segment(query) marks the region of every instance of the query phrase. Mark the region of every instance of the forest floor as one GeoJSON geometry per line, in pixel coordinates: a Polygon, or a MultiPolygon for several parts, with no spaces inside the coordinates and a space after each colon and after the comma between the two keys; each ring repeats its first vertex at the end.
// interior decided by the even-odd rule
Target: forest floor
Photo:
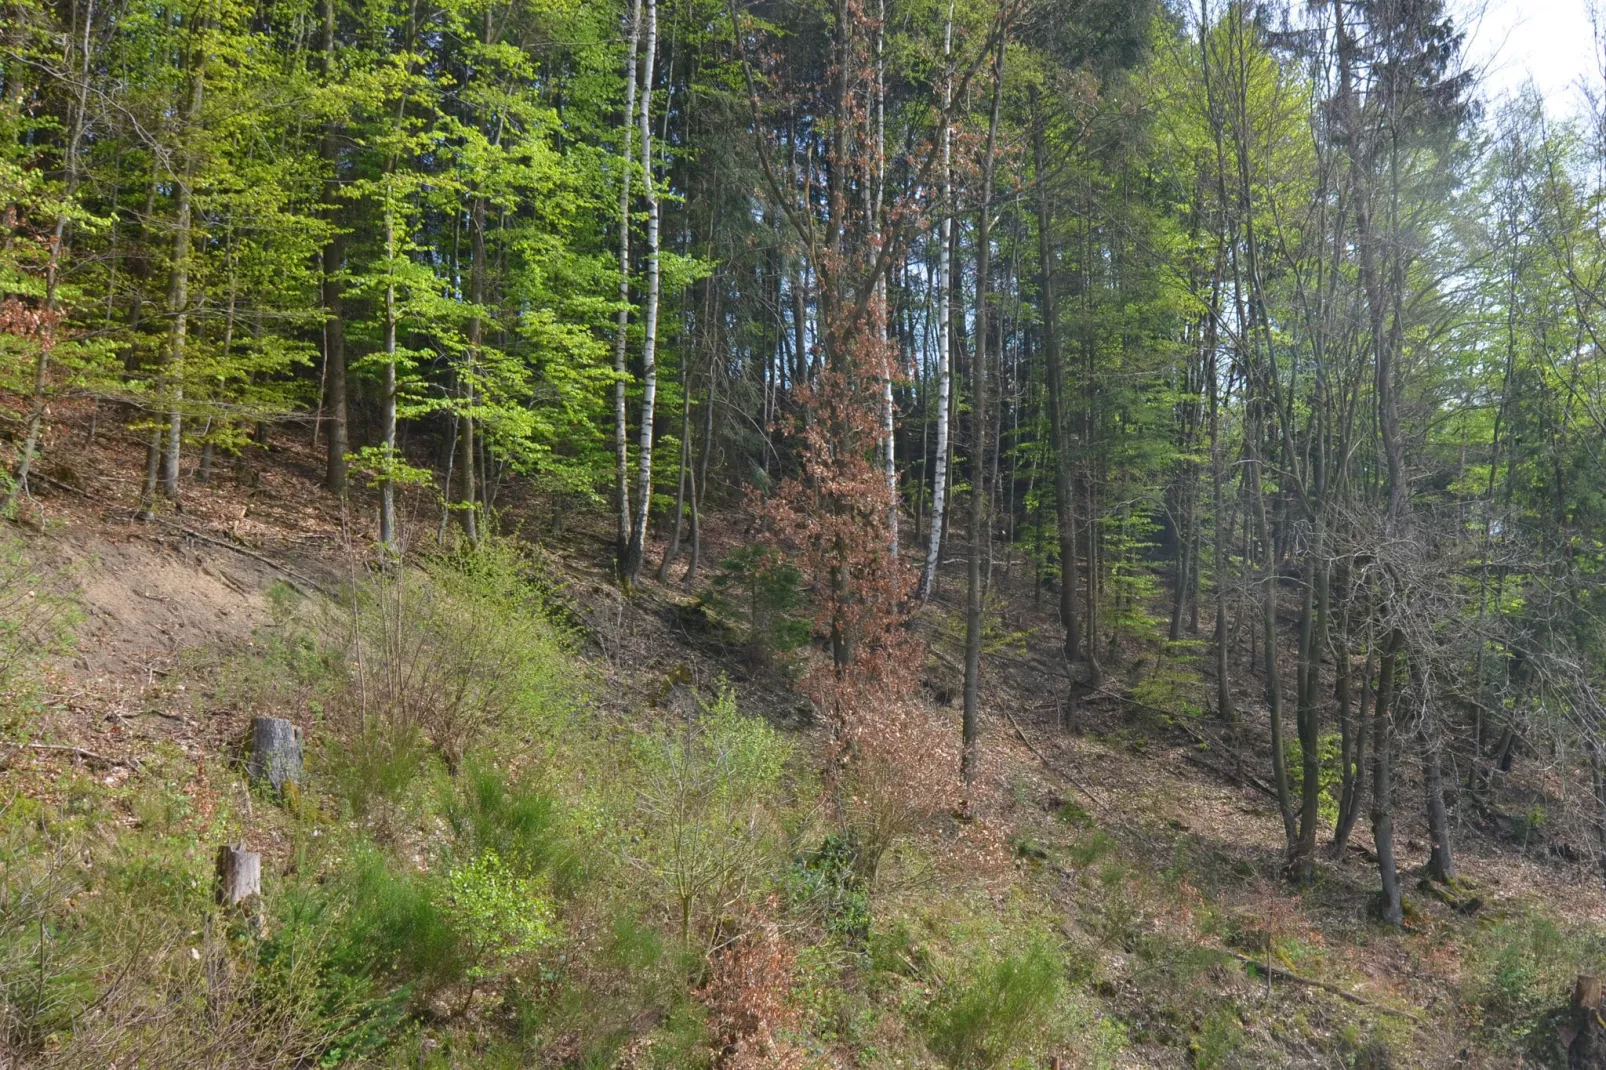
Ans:
{"type": "MultiPolygon", "coordinates": [[[[1104,1017],[1120,1025],[1124,1066],[1489,1066],[1540,1065],[1554,1043],[1543,1031],[1585,961],[1568,935],[1606,925],[1606,897],[1593,867],[1567,858],[1573,829],[1544,827],[1541,801],[1577,788],[1574,771],[1541,766],[1508,791],[1506,808],[1528,804],[1522,842],[1514,842],[1509,826],[1457,809],[1457,861],[1477,910],[1459,910],[1417,890],[1427,852],[1414,775],[1402,784],[1398,842],[1411,912],[1404,933],[1370,919],[1376,876],[1364,814],[1342,859],[1322,855],[1316,881],[1297,889],[1282,878],[1282,827],[1275,803],[1254,780],[1270,764],[1263,693],[1239,656],[1232,659],[1242,726],[1230,747],[1225,726],[1206,715],[1169,715],[1131,701],[1131,687],[1156,664],[1158,644],[1130,644],[1107,659],[1104,690],[1074,689],[1063,669],[1051,595],[1035,597],[1029,564],[994,562],[994,608],[983,693],[985,763],[975,809],[990,849],[973,854],[974,877],[1001,901],[1020,894],[1050,905],[1104,1017]]],[[[186,492],[182,509],[149,524],[133,521],[140,457],[137,443],[66,420],[18,526],[37,559],[66,568],[78,607],[78,643],[56,668],[31,736],[50,745],[5,757],[6,792],[50,797],[66,767],[87,767],[109,783],[139,775],[141,759],[164,744],[194,759],[198,778],[237,755],[248,715],[186,695],[185,665],[200,651],[246,647],[271,620],[270,587],[332,588],[361,567],[360,494],[347,513],[317,486],[317,456],[305,441],[287,442],[186,492]]],[[[503,522],[530,535],[581,635],[598,705],[623,718],[658,718],[692,706],[725,679],[740,703],[817,748],[821,735],[782,672],[752,666],[738,643],[699,614],[698,589],[679,584],[684,554],[667,584],[647,577],[627,599],[611,581],[607,519],[600,512],[534,499],[513,501],[503,522]]],[[[928,643],[925,698],[957,724],[963,579],[956,563],[916,622],[928,643]]],[[[702,583],[745,536],[739,514],[705,518],[702,583]]],[[[437,516],[422,496],[403,499],[409,528],[433,543],[437,516]]],[[[948,819],[921,835],[934,855],[976,832],[948,819]]],[[[885,895],[939,895],[914,880],[885,895]]]]}

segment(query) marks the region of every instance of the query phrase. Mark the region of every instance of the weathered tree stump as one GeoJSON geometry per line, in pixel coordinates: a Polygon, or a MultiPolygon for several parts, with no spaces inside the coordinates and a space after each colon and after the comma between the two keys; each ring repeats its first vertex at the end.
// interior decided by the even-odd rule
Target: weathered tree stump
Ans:
{"type": "Polygon", "coordinates": [[[299,784],[302,773],[302,731],[287,719],[257,716],[252,723],[251,750],[246,770],[253,784],[266,779],[276,791],[282,792],[286,783],[299,784]]]}
{"type": "Polygon", "coordinates": [[[259,853],[247,850],[243,846],[233,845],[220,846],[217,854],[215,891],[217,902],[224,906],[233,906],[260,895],[261,887],[261,858],[259,853]]]}
{"type": "Polygon", "coordinates": [[[1602,984],[1598,976],[1580,975],[1576,979],[1571,1008],[1571,1028],[1561,1030],[1562,1039],[1566,1046],[1568,1070],[1606,1070],[1606,1022],[1601,1017],[1602,984]]]}

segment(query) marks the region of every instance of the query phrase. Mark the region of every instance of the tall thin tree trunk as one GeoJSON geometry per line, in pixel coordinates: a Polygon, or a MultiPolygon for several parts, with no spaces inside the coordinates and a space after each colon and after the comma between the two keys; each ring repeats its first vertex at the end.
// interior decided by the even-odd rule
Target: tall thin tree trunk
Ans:
{"type": "MultiPolygon", "coordinates": [[[[45,273],[45,317],[39,332],[32,387],[31,403],[17,468],[0,515],[9,515],[15,510],[19,495],[26,490],[32,462],[40,441],[47,406],[49,369],[59,307],[59,274],[69,227],[68,213],[63,210],[58,212],[50,240],[45,273]]],[[[73,50],[78,50],[78,90],[72,102],[68,122],[68,133],[63,152],[65,179],[64,203],[71,204],[79,184],[79,151],[83,136],[89,80],[91,31],[94,15],[94,1],[88,0],[83,18],[82,39],[78,40],[75,33],[68,33],[64,68],[74,63],[73,50]]]]}
{"type": "MultiPolygon", "coordinates": [[[[383,344],[385,357],[381,404],[381,435],[387,468],[397,463],[397,324],[395,270],[397,247],[393,182],[387,176],[383,224],[383,237],[387,263],[387,277],[384,301],[384,321],[383,344]]],[[[395,552],[397,541],[394,481],[387,472],[380,482],[380,512],[379,541],[387,552],[395,552]]]]}
{"type": "Polygon", "coordinates": [[[1420,734],[1423,751],[1423,781],[1429,830],[1430,856],[1427,867],[1427,874],[1430,879],[1445,884],[1453,883],[1456,876],[1447,805],[1440,730],[1431,713],[1420,734]]]}
{"type": "Polygon", "coordinates": [[[1370,722],[1369,708],[1371,695],[1372,654],[1369,650],[1362,670],[1360,695],[1353,696],[1352,671],[1347,644],[1342,651],[1343,663],[1339,668],[1337,685],[1340,705],[1342,770],[1339,810],[1331,848],[1334,857],[1341,857],[1360,811],[1365,791],[1367,759],[1366,752],[1370,722]],[[1352,714],[1351,708],[1352,700],[1356,705],[1352,714]]]}
{"type": "Polygon", "coordinates": [[[470,207],[471,252],[470,285],[469,300],[475,308],[468,322],[468,354],[463,372],[460,402],[463,407],[459,427],[460,466],[461,471],[459,509],[465,537],[472,546],[479,541],[474,414],[477,372],[483,344],[484,326],[480,309],[485,299],[487,266],[485,238],[485,204],[483,196],[475,195],[470,207]]]}
{"type": "Polygon", "coordinates": [[[165,374],[168,409],[167,432],[162,474],[162,491],[170,499],[177,500],[182,439],[184,382],[190,300],[189,283],[193,222],[193,186],[197,155],[192,142],[199,119],[204,89],[204,55],[197,41],[190,74],[191,84],[184,125],[183,169],[175,184],[175,224],[168,304],[171,323],[165,374]]]}
{"type": "Polygon", "coordinates": [[[1373,763],[1371,821],[1380,877],[1379,915],[1385,922],[1397,926],[1403,924],[1403,908],[1394,851],[1393,813],[1392,751],[1394,743],[1393,720],[1393,697],[1395,693],[1398,655],[1402,644],[1402,636],[1398,629],[1391,630],[1381,661],[1373,721],[1373,763]]]}
{"type": "Polygon", "coordinates": [[[702,546],[700,524],[702,505],[708,484],[708,467],[714,439],[714,396],[717,353],[711,352],[707,372],[707,390],[703,408],[704,412],[701,453],[692,475],[690,492],[691,510],[691,558],[682,582],[687,588],[695,585],[701,561],[702,546]]]}
{"type": "Polygon", "coordinates": [[[657,380],[656,349],[660,291],[659,206],[654,184],[652,155],[651,106],[657,38],[657,0],[645,0],[646,36],[640,92],[640,129],[643,189],[647,210],[647,288],[643,316],[644,334],[642,376],[643,390],[639,436],[636,516],[631,532],[624,570],[626,581],[633,584],[641,568],[651,502],[653,445],[657,380]]]}
{"type": "Polygon", "coordinates": [[[931,510],[925,566],[919,583],[917,597],[923,604],[934,591],[941,547],[945,531],[947,481],[950,455],[950,423],[953,362],[951,332],[952,254],[953,221],[952,204],[952,130],[949,112],[952,106],[952,75],[951,66],[954,1],[950,1],[944,32],[945,75],[941,141],[941,221],[938,279],[938,392],[936,442],[931,510]]]}
{"type": "Polygon", "coordinates": [[[679,472],[672,534],[656,574],[658,582],[666,582],[671,564],[680,556],[688,476],[692,457],[690,435],[690,411],[691,399],[688,372],[689,363],[683,356],[680,362],[680,382],[682,402],[682,414],[680,440],[679,472]]]}
{"type": "MultiPolygon", "coordinates": [[[[882,387],[882,431],[884,438],[884,465],[888,496],[889,554],[895,563],[899,556],[900,501],[896,460],[896,414],[893,387],[895,374],[894,349],[889,340],[888,319],[887,280],[884,274],[876,280],[877,324],[884,368],[882,387]]],[[[885,0],[878,0],[875,42],[874,102],[876,119],[875,137],[874,194],[870,223],[874,249],[879,252],[883,238],[880,227],[886,183],[885,122],[885,0]]]]}
{"type": "Polygon", "coordinates": [[[1318,568],[1319,549],[1313,547],[1301,571],[1302,585],[1302,609],[1299,639],[1299,669],[1297,674],[1296,723],[1301,749],[1301,798],[1298,833],[1293,852],[1291,870],[1295,880],[1306,881],[1313,878],[1321,786],[1318,719],[1316,690],[1320,677],[1320,665],[1317,584],[1325,581],[1325,573],[1318,568]]]}
{"type": "MultiPolygon", "coordinates": [[[[1074,464],[1065,428],[1067,413],[1059,341],[1052,241],[1052,213],[1046,176],[1047,168],[1043,115],[1034,116],[1034,154],[1036,170],[1042,337],[1042,348],[1048,399],[1050,444],[1053,452],[1057,528],[1061,574],[1060,617],[1065,632],[1063,650],[1067,665],[1075,665],[1080,645],[1077,598],[1076,528],[1073,477],[1074,464]]],[[[1033,92],[1034,111],[1037,102],[1033,92]]]]}
{"type": "Polygon", "coordinates": [[[629,478],[627,394],[630,273],[630,219],[632,147],[642,0],[634,0],[629,38],[624,119],[622,125],[623,145],[620,153],[619,250],[619,308],[617,315],[614,355],[615,384],[614,388],[615,508],[617,522],[616,543],[616,567],[618,578],[624,581],[631,538],[631,518],[629,478]]]}
{"type": "MultiPolygon", "coordinates": [[[[344,237],[340,230],[341,212],[337,206],[339,195],[339,155],[336,124],[332,122],[324,130],[322,152],[327,173],[323,194],[328,218],[333,230],[322,252],[321,286],[324,309],[324,384],[328,426],[325,485],[335,495],[344,495],[347,483],[346,455],[349,450],[348,396],[342,300],[338,278],[343,263],[344,237]]],[[[324,0],[323,74],[327,85],[335,79],[334,63],[336,27],[335,0],[324,0]]]]}
{"type": "Polygon", "coordinates": [[[982,562],[989,536],[989,503],[986,485],[988,405],[987,382],[988,304],[991,267],[990,245],[993,182],[1004,64],[1005,22],[1001,11],[997,46],[993,63],[993,93],[986,145],[982,165],[982,182],[977,241],[976,341],[972,367],[973,396],[970,521],[967,587],[962,772],[967,785],[973,783],[979,762],[979,693],[981,669],[982,595],[982,562]]]}

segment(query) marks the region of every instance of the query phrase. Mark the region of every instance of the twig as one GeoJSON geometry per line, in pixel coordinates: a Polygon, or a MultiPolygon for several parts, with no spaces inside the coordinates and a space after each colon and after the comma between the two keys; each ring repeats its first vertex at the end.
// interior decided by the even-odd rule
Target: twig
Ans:
{"type": "Polygon", "coordinates": [[[1313,978],[1306,977],[1228,949],[1222,950],[1243,964],[1266,972],[1277,979],[1323,990],[1353,1004],[1386,1014],[1405,1018],[1419,1024],[1423,1024],[1423,1019],[1415,1013],[1382,1004],[1369,1000],[1332,983],[1313,978]]]}
{"type": "Polygon", "coordinates": [[[1011,713],[1005,708],[1004,714],[1020,739],[1050,772],[1064,780],[1080,791],[1096,804],[1103,807],[1104,803],[1098,796],[1071,776],[1055,766],[1033,745],[1011,713]]]}
{"type": "Polygon", "coordinates": [[[125,759],[116,759],[77,746],[34,743],[15,743],[7,741],[5,745],[13,748],[13,752],[23,749],[39,751],[69,753],[88,761],[98,762],[108,767],[126,766],[142,773],[143,769],[139,761],[131,756],[125,759]]]}

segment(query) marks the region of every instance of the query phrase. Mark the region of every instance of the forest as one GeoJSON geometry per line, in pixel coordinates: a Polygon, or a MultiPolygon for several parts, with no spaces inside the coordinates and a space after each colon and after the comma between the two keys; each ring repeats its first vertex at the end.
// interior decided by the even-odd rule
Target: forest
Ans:
{"type": "Polygon", "coordinates": [[[1075,1066],[1606,1066],[1599,981],[1606,959],[1606,74],[1583,86],[1581,108],[1488,89],[1446,0],[0,0],[0,496],[6,521],[0,577],[0,923],[0,1064],[32,1065],[1075,1066]],[[147,542],[249,566],[258,631],[134,664],[110,700],[94,572],[147,542]],[[1253,926],[1180,860],[1211,818],[1176,815],[1143,832],[1143,778],[1183,770],[1259,810],[1242,876],[1253,926]],[[1308,957],[1344,942],[1357,978],[1371,946],[1461,962],[1439,989],[1361,990],[1308,957]],[[265,713],[295,721],[294,783],[224,789],[244,721],[265,713]],[[272,831],[254,915],[210,902],[210,852],[272,831]],[[88,702],[120,731],[155,701],[161,727],[205,736],[118,753],[70,728],[88,702]],[[1199,925],[1172,961],[1120,903],[1140,881],[1199,925]],[[1347,1013],[1290,1040],[1272,982],[1347,1013]],[[1083,944],[1063,933],[1064,892],[1022,890],[1059,879],[1100,896],[1083,944]],[[175,899],[137,935],[111,923],[116,890],[175,899]],[[973,876],[993,906],[904,924],[973,876]],[[208,946],[166,972],[132,964],[194,929],[208,946]],[[1495,900],[1521,891],[1588,917],[1539,921],[1495,900]],[[1229,990],[1186,1010],[1188,978],[1214,969],[1229,990]],[[1049,840],[1010,814],[1047,791],[1049,840]],[[1160,1010],[1129,993],[1159,974],[1179,986],[1160,1010]],[[1339,931],[1285,918],[1319,900],[1339,931]],[[1114,980],[1106,955],[1146,964],[1114,980]]]}

